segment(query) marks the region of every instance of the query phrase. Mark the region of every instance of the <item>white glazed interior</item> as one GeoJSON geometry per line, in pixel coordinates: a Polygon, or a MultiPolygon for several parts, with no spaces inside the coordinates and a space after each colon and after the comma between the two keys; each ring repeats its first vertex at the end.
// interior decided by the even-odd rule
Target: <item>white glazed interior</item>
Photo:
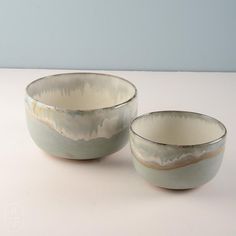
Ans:
{"type": "Polygon", "coordinates": [[[133,122],[132,127],[133,131],[140,136],[146,139],[156,142],[165,144],[176,145],[194,145],[206,143],[216,140],[225,134],[226,130],[222,124],[213,118],[203,115],[195,113],[187,112],[180,112],[170,111],[168,112],[159,112],[153,113],[139,117],[133,122]]]}
{"type": "Polygon", "coordinates": [[[46,77],[35,81],[30,84],[27,88],[27,92],[29,96],[36,100],[48,105],[64,109],[75,110],[89,110],[110,107],[124,103],[130,99],[135,96],[135,88],[132,84],[125,80],[119,78],[115,76],[101,74],[87,73],[73,73],[69,74],[64,74],[46,77]]]}

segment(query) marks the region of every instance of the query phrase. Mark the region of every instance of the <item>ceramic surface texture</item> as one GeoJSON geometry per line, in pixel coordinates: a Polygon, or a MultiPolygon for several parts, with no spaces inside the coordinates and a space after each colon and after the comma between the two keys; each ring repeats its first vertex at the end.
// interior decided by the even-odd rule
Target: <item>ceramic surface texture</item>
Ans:
{"type": "Polygon", "coordinates": [[[75,159],[91,159],[101,157],[117,151],[127,143],[129,126],[131,122],[135,117],[137,113],[137,97],[136,89],[133,84],[121,78],[112,75],[89,73],[71,73],[69,74],[61,74],[42,78],[35,81],[28,85],[26,89],[25,106],[28,128],[33,139],[38,146],[49,154],[61,157],[75,159]]]}
{"type": "Polygon", "coordinates": [[[198,187],[212,179],[216,174],[221,164],[225,146],[226,130],[223,124],[211,117],[197,113],[181,111],[162,111],[160,112],[155,112],[138,117],[132,123],[130,131],[130,142],[132,153],[135,155],[133,159],[136,170],[146,179],[153,184],[162,187],[173,189],[186,189],[198,187]]]}

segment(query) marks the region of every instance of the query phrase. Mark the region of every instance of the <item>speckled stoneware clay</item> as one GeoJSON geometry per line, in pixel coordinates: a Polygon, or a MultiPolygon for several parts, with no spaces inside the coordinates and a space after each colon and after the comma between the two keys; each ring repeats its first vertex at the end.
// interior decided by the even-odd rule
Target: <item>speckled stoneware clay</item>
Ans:
{"type": "Polygon", "coordinates": [[[130,143],[132,152],[134,156],[133,160],[136,170],[147,180],[154,185],[171,189],[185,189],[194,188],[206,183],[215,176],[221,164],[224,150],[226,135],[226,129],[222,123],[211,117],[197,113],[181,111],[162,111],[146,114],[138,117],[132,122],[130,130],[130,143]]]}
{"type": "Polygon", "coordinates": [[[37,80],[28,85],[26,89],[25,106],[28,128],[32,138],[39,147],[48,153],[55,156],[73,159],[90,159],[102,157],[117,151],[127,143],[129,126],[132,120],[136,117],[137,109],[137,94],[135,86],[126,80],[112,75],[89,73],[72,73],[68,74],[62,74],[45,77],[37,80]]]}

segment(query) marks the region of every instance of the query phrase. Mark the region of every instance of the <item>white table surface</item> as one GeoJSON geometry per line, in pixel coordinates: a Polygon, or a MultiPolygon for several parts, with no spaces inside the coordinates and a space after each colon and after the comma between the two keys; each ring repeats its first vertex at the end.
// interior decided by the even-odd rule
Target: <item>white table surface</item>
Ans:
{"type": "Polygon", "coordinates": [[[139,102],[139,114],[157,110],[174,109],[195,111],[216,117],[224,123],[228,130],[228,137],[224,161],[218,174],[211,182],[195,190],[183,191],[171,191],[151,186],[136,173],[133,167],[129,146],[114,154],[98,160],[90,161],[76,161],[61,159],[49,156],[40,150],[32,141],[26,127],[24,111],[24,89],[27,84],[36,78],[52,74],[66,72],[61,70],[20,70],[0,69],[0,120],[1,124],[0,141],[1,146],[0,165],[0,235],[88,235],[175,235],[179,236],[192,235],[200,236],[219,235],[236,236],[236,87],[236,73],[201,73],[163,72],[128,72],[118,71],[106,72],[121,76],[131,81],[137,86],[139,102]]]}

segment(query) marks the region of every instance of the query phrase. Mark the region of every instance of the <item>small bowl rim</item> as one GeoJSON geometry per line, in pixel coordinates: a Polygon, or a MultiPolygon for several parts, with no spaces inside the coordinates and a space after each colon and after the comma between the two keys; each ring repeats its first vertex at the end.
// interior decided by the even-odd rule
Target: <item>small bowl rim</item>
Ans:
{"type": "Polygon", "coordinates": [[[227,134],[227,130],[225,126],[222,122],[217,119],[213,117],[202,113],[190,111],[182,110],[162,110],[158,111],[155,111],[147,113],[141,115],[136,117],[131,123],[130,126],[130,130],[133,134],[146,141],[150,142],[154,144],[165,146],[179,147],[183,148],[196,147],[201,146],[214,144],[218,142],[219,142],[225,138],[227,134]],[[150,139],[146,138],[134,131],[133,127],[132,127],[135,121],[146,116],[147,116],[160,113],[173,113],[187,113],[195,115],[206,118],[209,120],[213,120],[214,121],[224,129],[224,133],[218,138],[211,140],[212,141],[196,144],[185,144],[181,145],[175,144],[161,143],[163,142],[154,141],[150,139]]]}
{"type": "Polygon", "coordinates": [[[127,104],[137,97],[137,89],[135,85],[131,82],[130,81],[119,76],[114,75],[110,74],[103,73],[89,72],[74,72],[70,73],[60,73],[47,76],[44,76],[34,80],[27,85],[25,89],[25,90],[27,97],[36,102],[48,108],[57,110],[58,111],[72,113],[78,113],[93,112],[101,110],[114,109],[119,108],[127,104]],[[103,76],[112,77],[122,81],[126,82],[133,87],[134,91],[134,94],[128,99],[123,102],[116,104],[112,106],[103,107],[99,108],[90,109],[86,110],[78,109],[69,109],[56,106],[47,104],[39,100],[32,97],[28,92],[30,86],[35,83],[41,80],[47,79],[52,77],[61,76],[67,76],[70,75],[88,75],[103,76]]]}

